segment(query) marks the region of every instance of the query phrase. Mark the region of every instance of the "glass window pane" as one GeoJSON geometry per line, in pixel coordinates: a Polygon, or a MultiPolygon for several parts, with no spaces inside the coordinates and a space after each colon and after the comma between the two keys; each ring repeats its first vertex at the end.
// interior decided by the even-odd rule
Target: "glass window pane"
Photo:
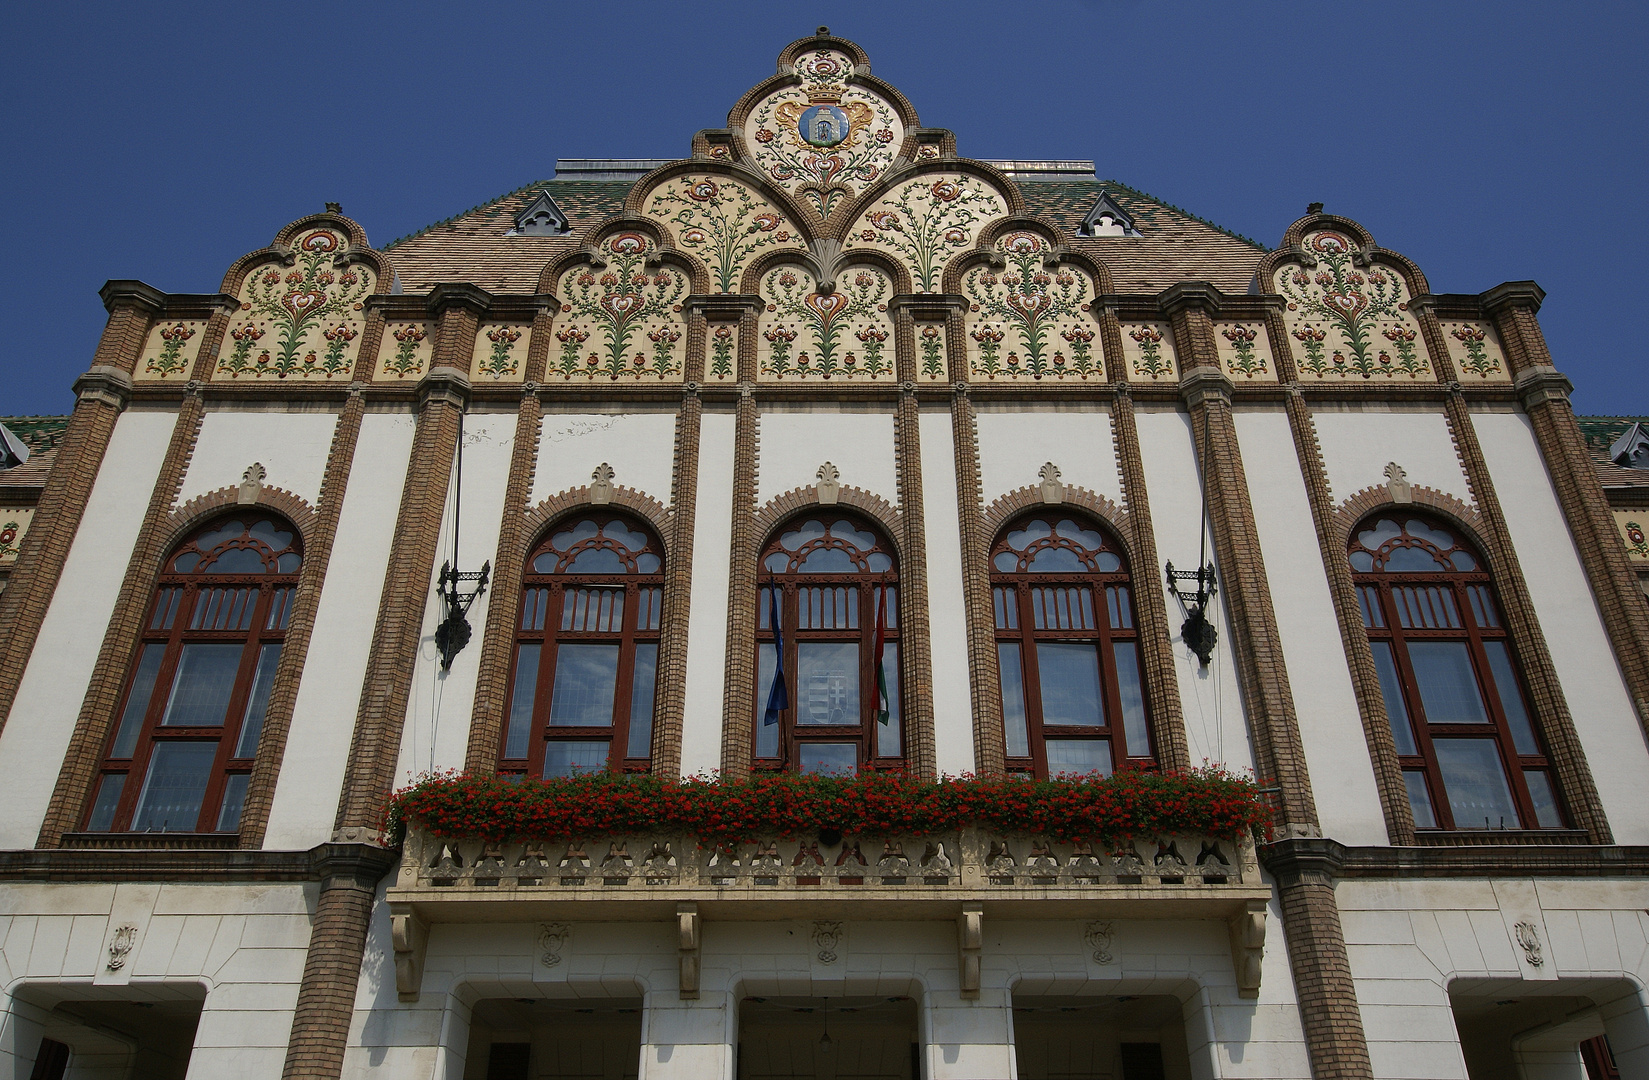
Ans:
{"type": "Polygon", "coordinates": [[[1535,811],[1538,828],[1562,828],[1563,824],[1550,778],[1549,773],[1544,770],[1525,770],[1524,775],[1535,811]]]}
{"type": "Polygon", "coordinates": [[[1408,651],[1427,721],[1432,724],[1488,723],[1466,643],[1461,641],[1410,641],[1408,651]]]}
{"type": "Polygon", "coordinates": [[[244,648],[241,644],[196,643],[183,645],[166,710],[161,723],[168,726],[219,726],[223,724],[244,648]]]}
{"type": "Polygon", "coordinates": [[[110,753],[111,758],[130,758],[135,748],[145,714],[150,703],[156,679],[166,648],[164,644],[156,643],[144,646],[126,705],[110,753]]]}
{"type": "Polygon", "coordinates": [[[254,680],[234,757],[247,759],[256,755],[272,686],[282,647],[279,643],[262,645],[254,680]]]}
{"type": "Polygon", "coordinates": [[[515,676],[503,757],[507,759],[522,759],[528,756],[528,741],[535,698],[541,646],[535,643],[522,643],[518,648],[515,676]]]}
{"type": "Polygon", "coordinates": [[[1104,722],[1103,706],[1101,701],[1097,651],[1093,645],[1038,642],[1036,648],[1040,677],[1039,688],[1044,725],[1102,726],[1104,722]]]}
{"type": "Polygon", "coordinates": [[[899,676],[899,656],[897,643],[883,642],[883,661],[888,697],[888,719],[886,725],[879,725],[877,740],[877,753],[884,757],[898,757],[902,754],[899,676]]]}
{"type": "Polygon", "coordinates": [[[756,742],[756,756],[760,758],[778,758],[779,735],[781,725],[777,720],[771,724],[765,723],[765,715],[772,689],[776,666],[776,647],[772,642],[759,644],[755,698],[756,742]]]}
{"type": "Polygon", "coordinates": [[[126,779],[126,773],[115,773],[103,775],[87,826],[87,830],[93,832],[109,831],[112,827],[114,818],[126,779]]]}
{"type": "Polygon", "coordinates": [[[195,832],[217,748],[216,742],[164,741],[155,744],[131,827],[131,831],[195,832]]]}
{"type": "Polygon", "coordinates": [[[804,774],[852,775],[857,771],[857,745],[852,743],[804,743],[798,746],[799,770],[804,774]]]}
{"type": "Polygon", "coordinates": [[[631,758],[650,758],[658,644],[648,643],[635,645],[627,750],[626,755],[631,758]]]}
{"type": "Polygon", "coordinates": [[[574,741],[552,740],[546,743],[543,777],[564,777],[601,771],[606,767],[609,743],[605,741],[574,741]]]}
{"type": "Polygon", "coordinates": [[[1133,642],[1117,642],[1113,645],[1128,756],[1143,757],[1150,755],[1150,742],[1147,717],[1144,706],[1142,682],[1139,669],[1137,645],[1133,642]]]}
{"type": "Polygon", "coordinates": [[[1397,751],[1401,755],[1413,756],[1419,753],[1403,696],[1390,643],[1383,641],[1371,641],[1371,647],[1384,703],[1397,751]]]}
{"type": "Polygon", "coordinates": [[[855,725],[861,722],[859,683],[859,646],[857,642],[800,642],[797,647],[797,682],[796,721],[798,725],[855,725]]]}
{"type": "Polygon", "coordinates": [[[1016,643],[999,643],[997,648],[1004,715],[1005,739],[1005,752],[1008,757],[1029,757],[1027,721],[1020,651],[1020,645],[1016,643]]]}
{"type": "Polygon", "coordinates": [[[230,774],[226,781],[216,829],[219,832],[234,832],[238,831],[250,778],[249,774],[230,774]]]}
{"type": "Polygon", "coordinates": [[[1050,739],[1045,742],[1049,776],[1098,774],[1109,776],[1113,770],[1109,741],[1101,739],[1050,739]]]}
{"type": "Polygon", "coordinates": [[[1417,770],[1405,770],[1403,776],[1416,828],[1437,828],[1437,822],[1428,791],[1424,772],[1417,770]]]}
{"type": "Polygon", "coordinates": [[[1455,827],[1459,829],[1518,828],[1520,824],[1497,748],[1494,740],[1479,738],[1434,738],[1433,743],[1455,827]]]}
{"type": "Polygon", "coordinates": [[[613,721],[619,646],[615,644],[564,644],[557,647],[549,724],[557,726],[610,726],[613,721]]]}
{"type": "Polygon", "coordinates": [[[1539,749],[1512,664],[1507,643],[1496,640],[1483,642],[1500,701],[1518,754],[1539,754],[1539,749]]]}

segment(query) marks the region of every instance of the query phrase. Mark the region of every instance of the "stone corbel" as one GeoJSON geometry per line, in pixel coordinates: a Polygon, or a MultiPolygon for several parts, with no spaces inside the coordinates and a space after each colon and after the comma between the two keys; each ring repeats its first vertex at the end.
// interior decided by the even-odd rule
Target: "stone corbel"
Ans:
{"type": "Polygon", "coordinates": [[[403,1002],[415,1002],[419,999],[429,932],[428,923],[409,906],[396,904],[391,907],[392,929],[392,940],[395,962],[395,979],[399,1000],[403,1002]]]}
{"type": "Polygon", "coordinates": [[[1245,910],[1228,917],[1229,938],[1234,972],[1240,997],[1253,999],[1259,996],[1266,929],[1266,903],[1262,900],[1249,900],[1245,910]]]}
{"type": "Polygon", "coordinates": [[[981,981],[982,925],[982,904],[975,902],[964,904],[958,919],[958,932],[959,984],[961,997],[965,999],[977,999],[980,995],[981,981]]]}
{"type": "Polygon", "coordinates": [[[677,905],[679,964],[679,997],[684,1000],[693,1000],[699,997],[701,946],[701,919],[696,902],[684,902],[677,905]]]}

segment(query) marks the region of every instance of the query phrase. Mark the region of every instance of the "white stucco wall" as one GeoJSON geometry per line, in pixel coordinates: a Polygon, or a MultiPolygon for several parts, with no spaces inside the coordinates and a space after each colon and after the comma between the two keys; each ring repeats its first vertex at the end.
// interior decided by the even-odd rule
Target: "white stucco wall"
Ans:
{"type": "Polygon", "coordinates": [[[975,764],[971,689],[966,610],[964,602],[953,432],[949,411],[934,409],[919,413],[928,585],[936,762],[939,772],[955,775],[973,771],[975,764]]]}
{"type": "Polygon", "coordinates": [[[0,848],[28,848],[34,845],[74,727],[176,420],[175,412],[128,410],[119,418],[19,688],[0,741],[0,848]]]}
{"type": "Polygon", "coordinates": [[[583,413],[546,412],[542,421],[538,456],[529,508],[567,489],[589,484],[594,469],[604,461],[614,468],[613,483],[643,492],[666,506],[671,503],[671,480],[673,465],[675,424],[675,410],[583,413]]]}
{"type": "Polygon", "coordinates": [[[1371,757],[1363,730],[1299,462],[1286,413],[1278,408],[1236,410],[1234,418],[1259,539],[1322,833],[1346,844],[1383,844],[1388,842],[1371,757]]]}
{"type": "Polygon", "coordinates": [[[689,615],[681,768],[683,775],[707,774],[720,769],[729,589],[735,420],[732,412],[706,410],[702,413],[692,569],[692,597],[689,615]]]}
{"type": "MultiPolygon", "coordinates": [[[[1175,597],[1165,594],[1165,608],[1173,646],[1190,758],[1193,763],[1222,763],[1239,770],[1253,770],[1253,758],[1245,721],[1238,672],[1231,652],[1234,642],[1222,602],[1211,605],[1210,615],[1220,639],[1210,664],[1206,666],[1178,638],[1184,616],[1175,597]]],[[[1172,409],[1140,408],[1135,415],[1158,558],[1183,570],[1196,569],[1201,553],[1199,538],[1204,528],[1201,483],[1188,414],[1172,409]]],[[[1134,567],[1134,573],[1160,573],[1163,569],[1134,567]]]]}
{"type": "Polygon", "coordinates": [[[1122,500],[1121,480],[1108,412],[1085,402],[1080,409],[980,407],[977,417],[983,501],[987,506],[1007,491],[1040,484],[1042,466],[1051,460],[1061,471],[1061,483],[1087,488],[1120,504],[1122,500]]]}
{"type": "Polygon", "coordinates": [[[245,470],[255,462],[265,466],[265,486],[288,490],[314,505],[318,498],[338,414],[330,412],[224,409],[207,412],[181,489],[180,504],[209,491],[241,484],[245,470]]]}
{"type": "Polygon", "coordinates": [[[818,468],[827,460],[838,468],[840,484],[864,489],[898,507],[893,415],[885,411],[846,410],[792,411],[769,409],[761,413],[757,507],[790,490],[816,485],[818,468]]]}
{"type": "Polygon", "coordinates": [[[1313,415],[1332,496],[1336,504],[1369,487],[1383,487],[1387,482],[1386,465],[1394,461],[1403,469],[1410,485],[1431,487],[1471,503],[1471,495],[1452,441],[1445,416],[1437,411],[1318,409],[1313,415]]]}
{"type": "Polygon", "coordinates": [[[1649,753],[1599,612],[1528,421],[1524,414],[1477,412],[1472,418],[1546,642],[1617,844],[1649,844],[1649,753]]]}
{"type": "MultiPolygon", "coordinates": [[[[446,612],[435,594],[436,578],[432,575],[410,690],[398,766],[398,783],[405,783],[426,772],[464,768],[477,677],[490,604],[519,605],[519,596],[497,598],[489,588],[470,608],[467,617],[474,633],[468,646],[456,656],[451,669],[442,671],[433,635],[446,612]]],[[[437,576],[443,564],[454,559],[454,533],[456,525],[458,566],[466,572],[478,572],[482,563],[496,558],[500,523],[514,445],[517,413],[472,413],[465,417],[461,507],[458,500],[456,472],[449,486],[432,572],[437,576]]]]}
{"type": "Polygon", "coordinates": [[[411,449],[416,421],[407,413],[368,413],[363,417],[327,574],[321,594],[266,833],[265,848],[308,848],[331,837],[411,449]]]}

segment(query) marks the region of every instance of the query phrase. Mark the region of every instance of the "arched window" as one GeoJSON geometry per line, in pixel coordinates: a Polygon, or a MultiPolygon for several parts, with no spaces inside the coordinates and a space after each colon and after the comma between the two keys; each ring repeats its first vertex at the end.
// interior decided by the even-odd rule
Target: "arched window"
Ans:
{"type": "Polygon", "coordinates": [[[289,619],[301,560],[301,539],[292,525],[259,511],[222,518],[194,533],[169,554],[142,631],[141,642],[86,823],[88,831],[236,832],[289,619]]]}
{"type": "Polygon", "coordinates": [[[854,516],[829,514],[791,523],[772,538],[762,553],[758,619],[758,657],[755,693],[755,756],[757,767],[782,768],[800,772],[850,774],[865,766],[893,766],[903,761],[896,566],[893,548],[875,526],[854,516]]]}
{"type": "Polygon", "coordinates": [[[529,558],[519,615],[512,684],[499,768],[501,773],[551,777],[613,769],[644,771],[650,757],[663,585],[663,547],[648,527],[611,513],[592,513],[559,525],[546,536],[529,558]]]}
{"type": "Polygon", "coordinates": [[[1564,823],[1549,765],[1535,733],[1490,580],[1479,559],[1453,527],[1420,516],[1388,512],[1363,523],[1350,539],[1349,560],[1416,826],[1421,829],[1560,828],[1564,823]]]}
{"type": "Polygon", "coordinates": [[[1149,762],[1152,756],[1136,624],[1126,560],[1120,544],[1107,533],[1068,514],[1038,511],[1014,521],[999,535],[991,553],[991,576],[1008,769],[1045,778],[1067,774],[1108,773],[1126,761],[1149,762]]]}

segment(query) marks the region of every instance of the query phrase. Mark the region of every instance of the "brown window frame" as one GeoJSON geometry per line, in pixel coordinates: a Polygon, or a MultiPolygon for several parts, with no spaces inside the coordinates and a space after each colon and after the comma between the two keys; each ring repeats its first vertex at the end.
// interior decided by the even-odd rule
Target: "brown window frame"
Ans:
{"type": "Polygon", "coordinates": [[[501,775],[542,777],[550,743],[608,742],[605,770],[579,770],[642,773],[651,767],[650,749],[642,756],[628,755],[637,647],[651,645],[654,651],[653,722],[657,717],[658,652],[661,640],[661,613],[665,574],[665,549],[650,522],[624,512],[592,511],[568,516],[546,531],[528,555],[518,604],[497,770],[501,775]],[[560,647],[577,644],[618,644],[612,724],[608,725],[550,725],[549,719],[560,647]],[[615,522],[647,539],[644,547],[630,550],[625,573],[579,574],[565,570],[581,553],[592,548],[620,549],[594,536],[570,542],[564,552],[553,547],[559,537],[578,529],[584,522],[593,522],[601,529],[615,522]],[[526,756],[507,756],[519,727],[513,723],[522,646],[539,647],[531,717],[525,732],[526,756]],[[599,629],[604,617],[588,607],[589,596],[622,594],[623,610],[617,629],[599,629]],[[643,555],[657,558],[658,569],[642,573],[634,565],[643,555]],[[553,556],[559,568],[546,574],[533,568],[545,556],[553,556]],[[578,591],[583,590],[586,607],[579,608],[578,591]],[[567,609],[570,590],[574,608],[567,609]]]}
{"type": "Polygon", "coordinates": [[[1564,829],[1568,818],[1554,766],[1543,748],[1543,739],[1493,583],[1481,553],[1457,525],[1434,514],[1388,508],[1366,516],[1352,531],[1347,552],[1364,628],[1378,661],[1379,642],[1389,647],[1415,752],[1403,752],[1402,718],[1385,702],[1405,787],[1422,778],[1434,825],[1424,825],[1416,814],[1416,828],[1422,832],[1479,832],[1503,829],[1564,829]],[[1492,740],[1519,821],[1461,825],[1455,821],[1434,742],[1436,738],[1492,740]],[[1465,642],[1476,689],[1488,723],[1433,723],[1428,719],[1409,645],[1429,642],[1465,642]],[[1520,752],[1485,643],[1501,643],[1536,753],[1520,752]],[[1385,570],[1382,563],[1400,548],[1419,549],[1450,570],[1385,570]],[[1531,771],[1545,774],[1559,821],[1541,826],[1527,778],[1531,771]],[[1446,550],[1408,529],[1415,522],[1454,538],[1454,546],[1446,550]],[[1371,550],[1362,543],[1388,520],[1403,530],[1371,550]],[[1474,564],[1471,570],[1458,569],[1456,552],[1462,552],[1474,564]],[[1358,569],[1357,559],[1372,561],[1375,569],[1358,569]]]}
{"type": "Polygon", "coordinates": [[[1040,508],[1018,516],[1000,529],[989,553],[992,615],[1000,669],[1002,644],[1018,646],[1028,754],[1012,754],[1010,707],[999,670],[998,692],[1003,711],[1007,770],[1046,779],[1050,775],[1046,746],[1049,738],[1107,742],[1113,771],[1124,767],[1156,768],[1150,721],[1151,689],[1148,685],[1128,555],[1108,525],[1074,510],[1040,508]],[[1039,664],[1036,643],[1089,643],[1095,648],[1103,700],[1102,725],[1045,725],[1039,664]],[[1112,572],[1093,568],[1038,573],[1027,569],[1001,570],[997,560],[1011,557],[1023,565],[1028,554],[1045,546],[1058,546],[1077,553],[1083,546],[1067,539],[1053,540],[1060,524],[1068,521],[1101,537],[1102,547],[1093,556],[1076,555],[1097,563],[1100,551],[1115,556],[1119,567],[1112,572]],[[1137,717],[1146,742],[1142,748],[1130,745],[1114,646],[1120,643],[1133,644],[1140,694],[1137,717]],[[1012,548],[1009,537],[1021,533],[1035,521],[1047,525],[1051,537],[1033,541],[1021,551],[1012,548]],[[1054,601],[1052,626],[1047,625],[1048,600],[1054,601]],[[1037,628],[1039,598],[1045,626],[1037,628]],[[1079,602],[1084,590],[1090,601],[1086,608],[1079,602]],[[1111,615],[1113,597],[1116,601],[1116,626],[1111,615]],[[1063,590],[1065,608],[1057,606],[1063,590]]]}
{"type": "MultiPolygon", "coordinates": [[[[234,829],[218,829],[224,796],[232,778],[244,776],[248,785],[256,757],[237,754],[261,657],[266,646],[284,646],[294,604],[303,551],[302,533],[282,516],[258,507],[255,512],[238,511],[222,515],[197,528],[169,552],[145,618],[94,788],[82,819],[88,831],[119,833],[131,830],[158,745],[212,742],[218,744],[194,828],[161,828],[162,833],[234,835],[239,831],[239,814],[234,829]],[[240,644],[242,649],[222,725],[164,725],[184,648],[196,644],[240,644]],[[257,547],[246,540],[261,521],[291,535],[290,545],[277,553],[264,544],[261,554],[274,573],[207,573],[213,562],[234,548],[257,547]],[[126,713],[143,674],[143,659],[152,647],[162,649],[136,735],[126,732],[126,713]],[[122,786],[112,817],[100,827],[96,819],[103,806],[102,792],[117,776],[122,786]],[[242,534],[203,550],[198,543],[238,521],[246,523],[242,534]],[[200,557],[191,570],[178,571],[178,564],[191,553],[200,557]],[[287,572],[279,571],[279,557],[298,556],[287,572]],[[117,758],[121,742],[131,742],[132,754],[117,758]],[[197,611],[207,626],[196,628],[197,611]]],[[[271,669],[268,689],[273,690],[274,673],[271,669]]]]}
{"type": "Polygon", "coordinates": [[[881,525],[864,514],[820,508],[792,518],[773,531],[759,555],[751,749],[753,768],[759,771],[800,771],[800,751],[805,744],[855,744],[857,771],[899,771],[906,767],[909,741],[900,668],[903,658],[898,611],[899,586],[897,553],[881,525]],[[855,643],[859,646],[859,722],[855,724],[801,724],[797,722],[799,645],[806,642],[855,643]],[[762,676],[762,652],[774,644],[771,597],[778,590],[788,706],[778,712],[776,754],[763,755],[765,715],[772,682],[762,676]],[[893,646],[895,662],[888,667],[891,712],[898,723],[899,754],[881,754],[882,728],[876,718],[878,698],[875,676],[875,618],[878,602],[884,605],[884,647],[893,646]],[[842,521],[875,538],[871,549],[853,549],[834,538],[815,538],[788,552],[783,546],[784,539],[815,521],[829,528],[842,521]],[[819,548],[838,548],[865,565],[853,572],[804,573],[796,567],[819,548]],[[844,609],[847,625],[818,628],[800,628],[802,590],[808,590],[809,623],[815,611],[844,609]],[[781,553],[789,556],[790,570],[770,570],[768,561],[781,553]],[[883,556],[890,562],[887,571],[869,570],[872,556],[883,556]],[[834,593],[846,589],[851,597],[834,593]]]}

